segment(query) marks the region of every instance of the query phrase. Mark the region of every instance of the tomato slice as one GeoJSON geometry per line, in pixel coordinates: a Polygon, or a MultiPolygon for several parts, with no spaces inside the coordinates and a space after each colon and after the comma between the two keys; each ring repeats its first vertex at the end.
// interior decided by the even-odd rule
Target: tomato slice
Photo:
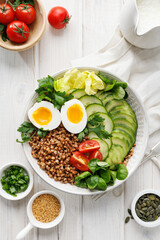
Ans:
{"type": "Polygon", "coordinates": [[[83,142],[79,145],[79,151],[83,153],[85,153],[92,152],[92,151],[100,149],[100,144],[95,140],[87,140],[83,142]]]}
{"type": "Polygon", "coordinates": [[[95,150],[91,152],[89,156],[89,160],[94,159],[92,158],[96,158],[100,160],[101,162],[103,160],[103,156],[101,152],[96,150],[95,150]]]}
{"type": "Polygon", "coordinates": [[[76,153],[75,151],[70,159],[70,163],[75,167],[81,171],[88,171],[89,169],[88,164],[89,160],[86,155],[83,155],[85,154],[78,152],[80,151],[76,151],[76,153]]]}

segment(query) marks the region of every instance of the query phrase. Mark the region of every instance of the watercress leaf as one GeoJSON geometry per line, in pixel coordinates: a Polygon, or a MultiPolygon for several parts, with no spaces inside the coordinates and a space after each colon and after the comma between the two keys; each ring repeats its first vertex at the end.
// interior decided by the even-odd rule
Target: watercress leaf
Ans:
{"type": "Polygon", "coordinates": [[[122,165],[124,164],[119,164],[118,167],[117,172],[117,176],[116,176],[118,180],[122,180],[126,179],[128,175],[128,171],[126,167],[127,166],[122,165]]]}
{"type": "Polygon", "coordinates": [[[113,89],[117,81],[116,80],[112,80],[112,81],[109,85],[108,83],[104,89],[104,91],[109,91],[113,89]]]}
{"type": "Polygon", "coordinates": [[[100,125],[96,127],[88,127],[90,133],[91,132],[97,133],[95,134],[101,139],[106,139],[111,137],[113,135],[109,134],[105,129],[104,131],[105,126],[104,125],[100,125]]]}
{"type": "Polygon", "coordinates": [[[97,165],[97,162],[100,162],[100,160],[96,158],[94,158],[90,160],[88,164],[89,169],[90,169],[93,174],[98,170],[101,168],[97,165]]]}
{"type": "Polygon", "coordinates": [[[78,139],[81,143],[82,141],[85,136],[85,135],[84,131],[83,131],[79,133],[78,135],[78,139]]]}
{"type": "Polygon", "coordinates": [[[87,184],[85,180],[86,179],[82,179],[82,180],[75,182],[75,184],[77,187],[86,188],[87,188],[87,184]]]}
{"type": "Polygon", "coordinates": [[[112,165],[111,165],[109,169],[113,171],[117,171],[118,167],[118,164],[114,164],[112,165]]]}
{"type": "Polygon", "coordinates": [[[86,171],[82,173],[75,178],[75,182],[77,182],[81,180],[90,176],[92,174],[90,172],[86,171]]]}
{"type": "Polygon", "coordinates": [[[37,134],[40,138],[43,138],[47,135],[48,131],[44,131],[43,129],[38,129],[37,134]]]}
{"type": "Polygon", "coordinates": [[[5,26],[4,25],[0,23],[0,33],[4,30],[5,26]]]}
{"type": "Polygon", "coordinates": [[[100,190],[104,190],[103,191],[107,189],[107,185],[104,179],[100,177],[98,179],[98,183],[96,187],[96,189],[100,190]]]}
{"type": "Polygon", "coordinates": [[[93,175],[89,177],[86,179],[86,182],[89,189],[95,189],[98,184],[99,175],[98,177],[98,175],[93,175]]]}
{"type": "Polygon", "coordinates": [[[96,75],[105,83],[107,83],[105,84],[111,83],[111,80],[104,76],[99,73],[96,75]]]}
{"type": "Polygon", "coordinates": [[[127,85],[128,86],[126,82],[116,82],[116,86],[115,84],[116,88],[118,86],[120,86],[125,89],[126,87],[127,89],[127,85]]]}
{"type": "Polygon", "coordinates": [[[119,100],[124,98],[125,96],[125,91],[121,86],[117,86],[115,87],[114,87],[113,91],[113,95],[114,99],[115,99],[119,100]]]}
{"type": "Polygon", "coordinates": [[[55,95],[55,100],[57,103],[58,104],[61,106],[64,104],[65,100],[65,98],[61,96],[56,93],[55,93],[54,97],[55,95]]]}
{"type": "Polygon", "coordinates": [[[107,162],[101,161],[96,163],[98,164],[97,165],[101,167],[104,167],[108,168],[110,166],[107,162]]]}
{"type": "Polygon", "coordinates": [[[99,173],[101,177],[102,178],[103,178],[106,183],[109,183],[111,179],[111,176],[109,171],[107,170],[100,170],[99,173]]]}
{"type": "Polygon", "coordinates": [[[110,176],[111,174],[111,179],[109,183],[112,185],[113,185],[116,179],[116,175],[117,173],[118,172],[109,170],[110,176]]]}

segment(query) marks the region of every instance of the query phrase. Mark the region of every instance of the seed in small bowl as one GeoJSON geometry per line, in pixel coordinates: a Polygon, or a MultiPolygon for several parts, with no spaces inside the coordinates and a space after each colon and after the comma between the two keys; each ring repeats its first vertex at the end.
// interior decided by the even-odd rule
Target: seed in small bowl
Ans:
{"type": "Polygon", "coordinates": [[[132,202],[131,210],[134,220],[139,224],[144,227],[153,227],[160,226],[160,191],[151,189],[147,189],[149,190],[143,190],[137,194],[134,198],[132,202]]]}
{"type": "Polygon", "coordinates": [[[59,215],[61,208],[59,200],[54,196],[50,194],[43,194],[39,196],[34,200],[34,201],[32,205],[32,210],[33,214],[36,219],[37,220],[41,222],[46,223],[50,222],[56,219],[59,215]]]}
{"type": "Polygon", "coordinates": [[[142,220],[146,222],[153,221],[157,220],[160,216],[160,197],[158,195],[152,194],[145,194],[139,198],[136,204],[136,213],[138,217],[142,220]]]}

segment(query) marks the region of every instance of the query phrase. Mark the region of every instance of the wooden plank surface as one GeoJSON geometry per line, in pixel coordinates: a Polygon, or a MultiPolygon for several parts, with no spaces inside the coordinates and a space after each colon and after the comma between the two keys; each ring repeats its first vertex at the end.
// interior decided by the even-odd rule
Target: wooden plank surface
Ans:
{"type": "MultiPolygon", "coordinates": [[[[43,0],[47,14],[51,7],[59,5],[66,7],[72,15],[71,21],[68,27],[64,30],[60,31],[52,29],[48,24],[46,31],[41,41],[33,48],[24,52],[16,53],[0,49],[0,113],[1,131],[0,146],[1,152],[0,165],[10,161],[19,161],[24,163],[29,166],[20,145],[14,141],[17,137],[16,130],[20,123],[26,101],[37,84],[36,79],[40,78],[66,67],[70,66],[70,61],[95,51],[104,46],[110,39],[119,20],[120,11],[122,6],[122,0],[43,0]]],[[[63,221],[58,227],[48,230],[43,230],[33,229],[24,240],[97,240],[101,239],[122,240],[158,240],[160,235],[160,229],[148,230],[141,228],[133,221],[125,225],[124,220],[127,214],[127,208],[129,208],[133,197],[140,189],[152,187],[160,190],[159,170],[150,162],[139,168],[135,174],[129,179],[125,185],[107,194],[99,200],[95,201],[90,197],[84,197],[71,195],[55,190],[64,200],[66,207],[66,213],[63,221]],[[117,192],[121,192],[120,196],[117,192]]],[[[10,202],[0,197],[0,240],[14,240],[17,233],[27,224],[28,220],[26,213],[26,206],[29,199],[35,192],[45,189],[53,189],[34,173],[34,189],[26,199],[16,202],[10,202]]]]}

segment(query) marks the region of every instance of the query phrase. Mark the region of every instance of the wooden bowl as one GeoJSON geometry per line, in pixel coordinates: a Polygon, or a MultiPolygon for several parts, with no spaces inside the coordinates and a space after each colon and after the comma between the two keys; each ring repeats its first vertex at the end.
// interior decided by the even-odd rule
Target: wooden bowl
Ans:
{"type": "MultiPolygon", "coordinates": [[[[40,0],[34,0],[35,4],[34,9],[35,7],[36,14],[36,18],[34,22],[32,24],[28,25],[30,30],[30,35],[27,41],[23,43],[15,43],[8,40],[5,43],[2,39],[0,35],[0,46],[6,49],[14,51],[23,51],[34,46],[41,38],[44,33],[46,25],[46,15],[45,10],[40,0]]],[[[5,0],[0,0],[0,3],[5,3],[5,0]]]]}

